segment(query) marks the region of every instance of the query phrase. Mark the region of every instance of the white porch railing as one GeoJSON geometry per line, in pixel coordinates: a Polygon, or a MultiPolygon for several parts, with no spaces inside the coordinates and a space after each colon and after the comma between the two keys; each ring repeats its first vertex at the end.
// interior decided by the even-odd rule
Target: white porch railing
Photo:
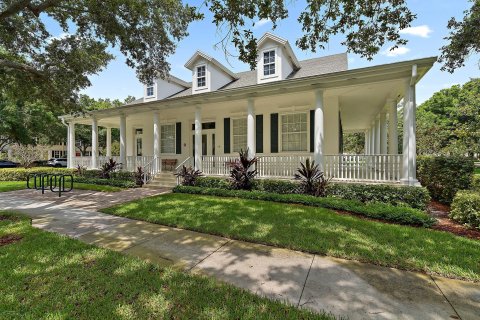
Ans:
{"type": "MultiPolygon", "coordinates": [[[[126,164],[122,164],[122,169],[129,171],[136,171],[137,167],[141,166],[141,168],[153,160],[153,156],[128,156],[126,160],[126,164]]],[[[86,167],[90,169],[92,168],[91,156],[86,156],[82,157],[73,157],[73,164],[75,168],[79,165],[86,167]]],[[[98,169],[111,158],[120,164],[120,157],[116,156],[108,157],[102,156],[98,156],[98,169]]]]}
{"type": "Polygon", "coordinates": [[[331,177],[335,180],[346,181],[361,181],[384,182],[396,182],[400,181],[401,175],[402,155],[325,155],[325,172],[326,176],[331,177]]]}
{"type": "MultiPolygon", "coordinates": [[[[378,182],[399,182],[401,175],[401,171],[402,155],[325,155],[325,172],[326,176],[338,181],[355,181],[378,182]]],[[[300,155],[259,156],[257,164],[258,177],[267,178],[267,177],[288,178],[293,178],[300,164],[305,163],[306,159],[313,160],[313,155],[309,154],[298,154],[300,155]]],[[[228,176],[232,165],[239,157],[233,156],[202,156],[202,172],[206,175],[213,175],[228,176]]]]}

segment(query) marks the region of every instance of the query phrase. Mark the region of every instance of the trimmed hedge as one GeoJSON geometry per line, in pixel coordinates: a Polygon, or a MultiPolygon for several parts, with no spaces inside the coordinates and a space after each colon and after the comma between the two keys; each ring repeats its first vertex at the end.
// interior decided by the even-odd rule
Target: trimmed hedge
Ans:
{"type": "Polygon", "coordinates": [[[74,174],[75,170],[73,169],[60,168],[48,167],[36,167],[27,169],[23,168],[4,168],[0,169],[0,181],[26,181],[28,174],[33,173],[40,173],[63,174],[74,174]]]}
{"type": "Polygon", "coordinates": [[[363,184],[333,183],[327,186],[327,196],[339,197],[339,198],[351,200],[358,200],[365,203],[368,202],[380,202],[390,204],[396,206],[407,205],[415,209],[426,210],[427,206],[430,201],[430,196],[428,190],[422,187],[403,186],[376,184],[368,185],[363,184]]]}
{"type": "Polygon", "coordinates": [[[459,191],[455,197],[452,203],[452,209],[449,216],[454,220],[468,225],[472,227],[480,229],[480,193],[473,191],[459,191]]]}
{"type": "Polygon", "coordinates": [[[480,174],[474,174],[472,179],[471,188],[471,189],[475,191],[480,192],[480,174]]]}
{"type": "Polygon", "coordinates": [[[100,170],[87,170],[83,176],[75,176],[76,169],[59,168],[49,167],[39,167],[37,168],[31,168],[27,169],[23,168],[4,168],[0,169],[0,181],[25,181],[29,173],[40,173],[63,174],[70,174],[74,175],[74,180],[75,182],[92,184],[113,186],[125,188],[130,188],[137,187],[134,178],[134,173],[130,172],[121,172],[115,173],[113,179],[100,179],[100,170]]]}
{"type": "Polygon", "coordinates": [[[137,186],[136,185],[135,181],[129,180],[111,179],[91,178],[74,176],[74,182],[90,184],[103,185],[113,186],[117,187],[126,188],[134,188],[137,186]]]}
{"type": "Polygon", "coordinates": [[[173,189],[173,192],[182,193],[208,195],[223,197],[232,197],[255,200],[271,201],[283,203],[296,204],[346,211],[362,215],[369,218],[384,220],[400,224],[417,226],[430,227],[437,221],[422,211],[408,207],[398,207],[381,203],[364,203],[354,200],[349,200],[332,197],[319,198],[307,195],[295,194],[280,194],[257,191],[230,190],[214,188],[178,186],[173,189]]]}
{"type": "Polygon", "coordinates": [[[417,176],[420,183],[428,189],[432,198],[442,203],[449,204],[451,203],[457,191],[469,189],[471,185],[474,172],[474,163],[473,159],[464,157],[428,156],[422,156],[417,158],[417,176]]]}
{"type": "MultiPolygon", "coordinates": [[[[350,183],[329,183],[326,192],[328,196],[351,200],[358,200],[362,202],[381,202],[393,205],[407,205],[413,208],[425,210],[430,200],[430,196],[426,188],[407,186],[380,185],[367,185],[350,183]]],[[[253,183],[253,190],[272,193],[283,194],[294,194],[298,193],[298,182],[287,180],[257,179],[253,183]]],[[[211,188],[217,188],[229,190],[231,189],[228,179],[215,177],[199,177],[195,184],[196,187],[211,188]]]]}

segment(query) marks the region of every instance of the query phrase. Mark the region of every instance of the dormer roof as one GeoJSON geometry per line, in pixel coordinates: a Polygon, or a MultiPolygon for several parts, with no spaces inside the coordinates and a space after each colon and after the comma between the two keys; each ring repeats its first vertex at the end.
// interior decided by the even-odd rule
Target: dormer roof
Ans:
{"type": "Polygon", "coordinates": [[[287,40],[283,38],[277,36],[269,32],[266,32],[260,39],[257,44],[257,47],[260,48],[265,42],[269,40],[277,43],[283,47],[286,53],[289,57],[295,69],[299,69],[301,67],[300,63],[296,57],[294,53],[292,48],[287,40]]]}
{"type": "Polygon", "coordinates": [[[195,62],[199,59],[203,59],[213,64],[219,68],[221,70],[227,74],[233,79],[238,79],[238,76],[218,61],[212,57],[201,51],[197,50],[193,56],[186,62],[185,66],[187,69],[192,70],[195,66],[195,62]]]}
{"type": "Polygon", "coordinates": [[[175,83],[186,88],[190,88],[192,86],[190,82],[187,82],[176,77],[172,75],[170,75],[164,80],[166,81],[175,83]]]}

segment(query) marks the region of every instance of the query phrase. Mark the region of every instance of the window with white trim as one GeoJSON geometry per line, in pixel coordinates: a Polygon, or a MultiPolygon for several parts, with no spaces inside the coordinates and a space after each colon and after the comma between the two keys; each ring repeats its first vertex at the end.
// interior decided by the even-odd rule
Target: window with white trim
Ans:
{"type": "Polygon", "coordinates": [[[146,91],[147,97],[155,96],[154,95],[154,86],[147,86],[146,91]]]}
{"type": "Polygon", "coordinates": [[[161,149],[160,147],[161,153],[175,153],[175,124],[169,124],[167,125],[161,125],[160,127],[160,131],[161,135],[160,139],[161,149]]]}
{"type": "Polygon", "coordinates": [[[197,68],[197,86],[198,88],[205,87],[206,85],[206,66],[200,66],[198,67],[197,68]]]}
{"type": "Polygon", "coordinates": [[[274,75],[275,73],[275,50],[271,50],[263,53],[263,70],[264,76],[274,75]]]}
{"type": "Polygon", "coordinates": [[[247,119],[245,118],[240,118],[238,119],[232,119],[232,124],[233,130],[232,128],[233,146],[233,152],[238,152],[242,149],[245,150],[247,146],[247,119]]]}
{"type": "Polygon", "coordinates": [[[307,151],[307,113],[296,113],[294,114],[286,114],[282,115],[281,119],[281,123],[282,151],[307,151]]]}

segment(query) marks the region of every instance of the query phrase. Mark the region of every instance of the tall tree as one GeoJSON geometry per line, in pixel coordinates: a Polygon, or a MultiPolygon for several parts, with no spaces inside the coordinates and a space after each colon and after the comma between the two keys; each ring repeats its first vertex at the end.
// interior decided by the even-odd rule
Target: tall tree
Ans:
{"type": "Polygon", "coordinates": [[[433,96],[418,107],[417,114],[417,142],[419,154],[459,154],[463,155],[467,154],[472,155],[480,153],[480,79],[474,79],[462,85],[455,85],[450,88],[441,90],[433,94],[433,96]]]}

